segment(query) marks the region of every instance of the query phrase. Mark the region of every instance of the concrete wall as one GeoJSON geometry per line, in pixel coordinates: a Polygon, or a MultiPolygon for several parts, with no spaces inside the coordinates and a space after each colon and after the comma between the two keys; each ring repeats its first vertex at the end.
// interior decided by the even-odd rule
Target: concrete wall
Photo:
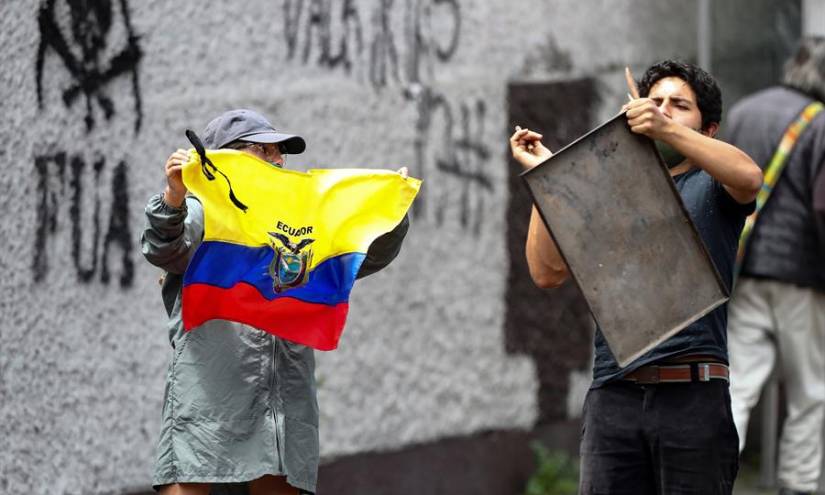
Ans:
{"type": "Polygon", "coordinates": [[[803,0],[802,4],[803,20],[803,33],[807,35],[825,36],[825,1],[821,0],[803,0]]]}
{"type": "Polygon", "coordinates": [[[723,2],[711,2],[712,48],[712,72],[717,77],[722,88],[725,108],[729,108],[737,100],[743,96],[777,83],[781,78],[783,63],[793,52],[800,35],[803,20],[801,2],[797,0],[778,2],[770,0],[732,0],[723,2]]]}
{"type": "Polygon", "coordinates": [[[319,354],[322,455],[328,460],[370,452],[400,451],[410,446],[492,430],[522,431],[576,417],[589,372],[589,321],[574,286],[551,298],[525,286],[519,234],[525,223],[523,190],[513,180],[516,166],[508,161],[507,140],[513,119],[538,123],[556,147],[614,113],[626,96],[621,70],[627,63],[638,72],[655,59],[674,56],[695,60],[695,9],[689,2],[574,0],[499,2],[476,0],[298,0],[231,2],[100,0],[80,3],[61,0],[28,0],[0,4],[0,192],[0,451],[0,493],[121,493],[148,487],[169,346],[155,269],[142,260],[137,245],[145,200],[163,187],[162,165],[171,150],[187,146],[183,129],[200,129],[215,114],[233,107],[257,108],[281,128],[307,137],[308,152],[289,158],[288,167],[407,167],[426,182],[414,210],[413,225],[401,255],[387,270],[358,283],[353,293],[349,323],[338,351],[319,354]],[[537,113],[528,100],[544,88],[569,88],[570,99],[549,98],[537,113]]]}

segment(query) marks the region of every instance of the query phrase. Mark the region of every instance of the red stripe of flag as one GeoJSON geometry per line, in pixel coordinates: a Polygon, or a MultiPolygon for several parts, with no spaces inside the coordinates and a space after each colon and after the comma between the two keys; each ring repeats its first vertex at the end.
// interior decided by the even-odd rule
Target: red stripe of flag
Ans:
{"type": "Polygon", "coordinates": [[[288,340],[323,351],[332,350],[336,348],[345,323],[348,310],[348,302],[331,305],[304,302],[290,297],[283,297],[270,301],[263,297],[257,289],[245,283],[240,283],[229,289],[203,284],[190,284],[183,289],[182,302],[182,313],[185,330],[189,331],[212,319],[220,319],[241,322],[288,340]]]}

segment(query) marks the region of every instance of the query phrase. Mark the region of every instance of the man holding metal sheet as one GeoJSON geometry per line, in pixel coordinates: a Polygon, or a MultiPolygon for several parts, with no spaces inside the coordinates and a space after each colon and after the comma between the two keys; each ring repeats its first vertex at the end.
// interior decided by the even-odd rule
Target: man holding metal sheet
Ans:
{"type": "MultiPolygon", "coordinates": [[[[726,333],[726,305],[720,306],[625,367],[620,369],[600,330],[596,328],[594,378],[584,405],[580,490],[581,494],[731,494],[738,467],[738,440],[731,413],[728,380],[726,333]]],[[[639,91],[624,108],[631,131],[653,138],[670,170],[674,183],[716,266],[727,286],[731,285],[738,238],[746,217],[754,210],[754,200],[763,180],[759,167],[741,150],[714,138],[721,121],[721,94],[715,79],[697,66],[668,60],[649,68],[640,80],[639,91]]],[[[531,217],[525,251],[532,279],[541,288],[559,287],[570,276],[569,270],[535,207],[531,217]]],[[[514,158],[528,170],[553,155],[542,143],[540,133],[519,127],[509,140],[514,158]]]]}
{"type": "Polygon", "coordinates": [[[812,493],[817,489],[821,469],[823,424],[825,420],[825,110],[825,37],[808,37],[803,40],[795,55],[786,64],[783,85],[765,89],[744,99],[732,108],[724,138],[748,152],[765,169],[766,185],[757,200],[757,211],[747,223],[740,241],[740,271],[731,301],[729,333],[732,407],[740,439],[740,450],[744,447],[750,410],[757,403],[762,388],[775,365],[782,381],[787,410],[780,443],[778,476],[784,495],[812,493]]]}

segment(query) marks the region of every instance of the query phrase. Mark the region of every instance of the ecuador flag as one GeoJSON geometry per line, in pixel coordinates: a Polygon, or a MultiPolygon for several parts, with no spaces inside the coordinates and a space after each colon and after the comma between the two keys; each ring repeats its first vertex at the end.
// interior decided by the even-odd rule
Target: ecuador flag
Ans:
{"type": "Polygon", "coordinates": [[[388,170],[347,169],[311,170],[307,173],[280,169],[251,155],[236,150],[223,149],[205,152],[205,160],[196,152],[183,169],[183,179],[187,189],[200,200],[204,209],[204,236],[184,275],[182,305],[183,325],[188,332],[211,319],[223,319],[244,323],[283,338],[321,350],[335,350],[346,320],[350,291],[371,242],[400,223],[418,192],[421,182],[388,170]]]}

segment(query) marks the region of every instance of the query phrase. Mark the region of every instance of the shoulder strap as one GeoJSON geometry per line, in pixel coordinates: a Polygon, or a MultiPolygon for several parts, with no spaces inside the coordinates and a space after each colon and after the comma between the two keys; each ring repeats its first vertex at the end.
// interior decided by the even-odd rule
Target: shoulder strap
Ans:
{"type": "Polygon", "coordinates": [[[735,275],[738,275],[743,260],[746,247],[756,221],[761,210],[767,202],[787,163],[789,157],[799,138],[808,125],[825,107],[822,102],[814,101],[806,106],[797,118],[787,128],[776,151],[770,161],[765,171],[763,184],[757,195],[755,211],[747,218],[740,236],[736,260],[735,275]]]}

